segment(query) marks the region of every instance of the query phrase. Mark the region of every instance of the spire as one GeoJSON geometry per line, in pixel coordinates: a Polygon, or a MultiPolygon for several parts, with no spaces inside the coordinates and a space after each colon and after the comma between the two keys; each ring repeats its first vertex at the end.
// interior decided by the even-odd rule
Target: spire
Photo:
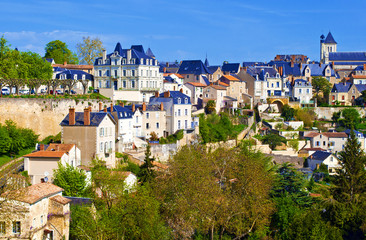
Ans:
{"type": "Polygon", "coordinates": [[[150,48],[148,48],[146,52],[146,55],[150,57],[155,59],[155,56],[150,48]]]}
{"type": "Polygon", "coordinates": [[[337,43],[334,39],[331,33],[332,32],[329,32],[324,42],[325,43],[337,44],[337,43]]]}
{"type": "Polygon", "coordinates": [[[120,43],[118,42],[114,50],[115,53],[117,51],[120,56],[122,56],[122,47],[120,43]]]}
{"type": "Polygon", "coordinates": [[[206,67],[209,67],[209,63],[207,57],[207,52],[206,54],[206,58],[204,64],[206,67]]]}

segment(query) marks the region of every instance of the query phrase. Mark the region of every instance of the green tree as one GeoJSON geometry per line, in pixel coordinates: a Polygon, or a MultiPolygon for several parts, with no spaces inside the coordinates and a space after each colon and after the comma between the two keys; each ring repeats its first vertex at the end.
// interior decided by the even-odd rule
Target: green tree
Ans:
{"type": "Polygon", "coordinates": [[[359,112],[354,108],[346,108],[342,110],[342,114],[343,118],[344,118],[342,122],[343,122],[344,127],[351,129],[355,129],[357,124],[360,122],[361,118],[359,112]]]}
{"type": "Polygon", "coordinates": [[[86,185],[87,185],[85,173],[83,171],[68,164],[64,165],[60,162],[58,162],[58,168],[54,170],[54,178],[53,183],[58,186],[64,189],[64,190],[63,194],[67,196],[78,197],[83,197],[86,190],[86,185]]]}
{"type": "Polygon", "coordinates": [[[269,134],[264,136],[262,142],[265,144],[269,144],[269,146],[272,150],[276,148],[278,146],[279,146],[283,145],[281,144],[286,142],[286,140],[285,138],[273,133],[271,133],[269,134]]]}
{"type": "Polygon", "coordinates": [[[0,124],[0,154],[6,154],[8,153],[10,148],[11,138],[9,136],[8,132],[6,128],[0,124]]]}
{"type": "Polygon", "coordinates": [[[340,111],[336,112],[333,112],[332,117],[333,124],[336,125],[337,124],[339,119],[340,119],[341,115],[342,112],[340,111]]]}
{"type": "Polygon", "coordinates": [[[77,64],[78,62],[77,56],[68,49],[67,44],[59,40],[48,42],[45,48],[45,58],[53,58],[56,64],[62,64],[65,62],[72,64],[77,64]]]}
{"type": "Polygon", "coordinates": [[[216,102],[213,100],[209,100],[206,105],[205,108],[205,113],[207,114],[216,113],[216,102]]]}
{"type": "Polygon", "coordinates": [[[82,42],[77,44],[76,46],[80,63],[91,65],[94,63],[95,59],[102,56],[103,45],[102,41],[98,38],[96,38],[92,39],[89,35],[88,37],[83,37],[82,42]]]}
{"type": "Polygon", "coordinates": [[[316,93],[316,97],[318,97],[320,92],[322,92],[323,96],[323,98],[327,99],[328,94],[329,95],[331,88],[332,85],[331,84],[326,78],[320,76],[316,76],[312,78],[312,84],[313,88],[316,93]]]}
{"type": "Polygon", "coordinates": [[[284,117],[285,121],[289,121],[293,119],[291,118],[294,118],[295,112],[296,111],[287,104],[285,104],[282,109],[282,111],[281,116],[284,117]]]}
{"type": "Polygon", "coordinates": [[[145,153],[144,163],[140,166],[139,176],[138,174],[138,176],[143,184],[151,182],[152,180],[155,176],[155,172],[153,168],[154,167],[153,162],[155,160],[152,156],[151,158],[151,147],[148,143],[145,153]]]}
{"type": "Polygon", "coordinates": [[[199,132],[203,143],[207,143],[210,142],[210,131],[204,114],[201,114],[199,117],[199,132]]]}

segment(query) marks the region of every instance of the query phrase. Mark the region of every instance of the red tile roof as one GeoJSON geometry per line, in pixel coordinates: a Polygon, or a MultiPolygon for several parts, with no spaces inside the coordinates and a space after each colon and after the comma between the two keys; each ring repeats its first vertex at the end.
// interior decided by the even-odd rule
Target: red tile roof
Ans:
{"type": "Polygon", "coordinates": [[[360,79],[366,79],[366,75],[352,75],[353,78],[360,79]]]}
{"type": "Polygon", "coordinates": [[[68,64],[64,65],[66,64],[53,64],[52,67],[58,67],[70,69],[88,69],[92,70],[93,69],[93,65],[82,65],[68,64]]]}
{"type": "Polygon", "coordinates": [[[224,75],[222,76],[230,81],[238,81],[240,80],[235,77],[231,75],[224,75]]]}
{"type": "Polygon", "coordinates": [[[61,158],[67,152],[55,151],[38,151],[22,156],[25,157],[30,157],[53,158],[61,158]]]}
{"type": "Polygon", "coordinates": [[[327,136],[329,138],[346,138],[348,137],[346,133],[344,132],[323,132],[322,135],[327,136]]]}
{"type": "Polygon", "coordinates": [[[26,188],[21,189],[9,192],[6,192],[1,195],[2,197],[6,197],[10,199],[31,204],[33,204],[43,199],[61,192],[63,191],[63,189],[57,186],[50,183],[38,183],[40,184],[35,184],[30,186],[26,188]]]}
{"type": "Polygon", "coordinates": [[[230,85],[224,82],[222,82],[218,80],[217,82],[216,80],[216,84],[221,85],[227,87],[231,86],[230,85]]]}
{"type": "Polygon", "coordinates": [[[187,83],[196,87],[205,87],[208,85],[201,83],[191,82],[187,82],[187,83]]]}
{"type": "Polygon", "coordinates": [[[226,87],[221,86],[217,85],[211,85],[209,86],[217,90],[225,90],[226,92],[226,87]]]}
{"type": "Polygon", "coordinates": [[[312,138],[317,136],[321,133],[315,132],[311,132],[309,133],[303,137],[307,137],[312,138]]]}
{"type": "Polygon", "coordinates": [[[71,149],[76,145],[74,144],[62,144],[50,143],[47,149],[45,150],[48,151],[52,151],[57,150],[55,151],[65,152],[67,153],[71,151],[71,149]]]}

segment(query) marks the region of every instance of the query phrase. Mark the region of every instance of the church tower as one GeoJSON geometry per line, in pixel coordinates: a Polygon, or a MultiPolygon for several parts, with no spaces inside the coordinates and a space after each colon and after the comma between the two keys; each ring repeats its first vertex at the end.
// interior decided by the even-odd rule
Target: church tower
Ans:
{"type": "Polygon", "coordinates": [[[328,64],[329,62],[329,53],[338,51],[337,50],[337,43],[334,39],[331,33],[330,31],[325,39],[324,35],[321,35],[320,40],[320,62],[323,63],[328,64]]]}

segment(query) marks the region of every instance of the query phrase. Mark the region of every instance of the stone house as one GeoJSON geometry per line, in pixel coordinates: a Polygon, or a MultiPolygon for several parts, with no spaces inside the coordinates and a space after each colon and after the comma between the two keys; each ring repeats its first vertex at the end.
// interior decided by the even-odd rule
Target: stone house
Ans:
{"type": "Polygon", "coordinates": [[[352,97],[350,100],[349,95],[349,91],[352,85],[350,82],[345,82],[341,83],[338,83],[334,84],[329,95],[329,104],[331,105],[335,105],[338,103],[341,105],[348,105],[348,106],[352,105],[352,97]]]}
{"type": "Polygon", "coordinates": [[[341,168],[341,166],[339,162],[339,160],[333,153],[324,151],[316,151],[310,155],[307,159],[308,164],[311,170],[316,170],[322,164],[326,165],[328,169],[330,175],[334,175],[336,174],[336,170],[341,168]]]}
{"type": "Polygon", "coordinates": [[[245,102],[245,99],[247,99],[248,91],[246,84],[246,82],[232,75],[223,75],[219,80],[224,83],[228,84],[226,96],[230,97],[237,100],[238,102],[239,107],[243,107],[245,102]]]}
{"type": "Polygon", "coordinates": [[[115,128],[116,122],[110,113],[104,112],[91,112],[91,108],[84,109],[84,112],[75,112],[75,108],[69,108],[69,114],[60,122],[62,142],[66,144],[74,144],[81,150],[81,165],[90,166],[92,160],[95,158],[105,161],[108,167],[115,167],[115,128]]]}
{"type": "Polygon", "coordinates": [[[207,88],[207,85],[202,83],[196,82],[188,82],[183,85],[186,86],[189,90],[190,88],[191,93],[190,98],[191,96],[191,101],[193,105],[200,105],[201,107],[202,103],[203,90],[206,86],[207,88]]]}
{"type": "Polygon", "coordinates": [[[313,91],[312,86],[310,82],[302,79],[299,79],[295,80],[291,90],[291,94],[295,99],[301,103],[306,104],[310,103],[310,98],[311,100],[313,96],[312,91],[313,91]]]}
{"type": "Polygon", "coordinates": [[[222,110],[221,109],[225,107],[224,97],[226,96],[227,91],[226,87],[218,85],[209,85],[203,89],[203,100],[204,106],[206,105],[208,101],[213,100],[214,100],[216,104],[215,111],[216,109],[216,113],[218,113],[222,110]]]}
{"type": "Polygon", "coordinates": [[[183,76],[184,78],[184,83],[191,82],[205,84],[206,86],[210,84],[209,77],[211,73],[207,68],[202,62],[201,60],[183,60],[179,68],[177,73],[183,76]]]}
{"type": "Polygon", "coordinates": [[[40,239],[69,240],[69,232],[70,210],[69,204],[70,200],[62,196],[63,189],[50,183],[38,183],[25,188],[4,193],[0,197],[2,203],[0,207],[0,239],[31,239],[33,240],[40,239]]]}
{"type": "Polygon", "coordinates": [[[52,143],[49,145],[40,145],[40,151],[35,152],[28,154],[24,156],[24,170],[27,171],[31,179],[31,184],[41,183],[43,178],[43,182],[48,180],[52,181],[53,177],[53,171],[58,168],[59,161],[63,165],[67,164],[74,167],[81,165],[81,153],[79,148],[74,144],[58,144],[52,143]]]}
{"type": "Polygon", "coordinates": [[[164,106],[161,102],[161,104],[148,104],[143,103],[143,104],[137,107],[141,110],[142,122],[142,134],[143,138],[148,139],[151,137],[151,133],[154,132],[157,136],[158,138],[162,137],[166,137],[168,135],[166,127],[167,127],[166,120],[166,111],[164,110],[164,106]]]}
{"type": "Polygon", "coordinates": [[[322,148],[327,150],[335,154],[345,149],[344,148],[348,137],[345,132],[324,132],[320,133],[316,132],[311,132],[304,136],[304,138],[310,140],[311,149],[312,148],[322,148]]]}

